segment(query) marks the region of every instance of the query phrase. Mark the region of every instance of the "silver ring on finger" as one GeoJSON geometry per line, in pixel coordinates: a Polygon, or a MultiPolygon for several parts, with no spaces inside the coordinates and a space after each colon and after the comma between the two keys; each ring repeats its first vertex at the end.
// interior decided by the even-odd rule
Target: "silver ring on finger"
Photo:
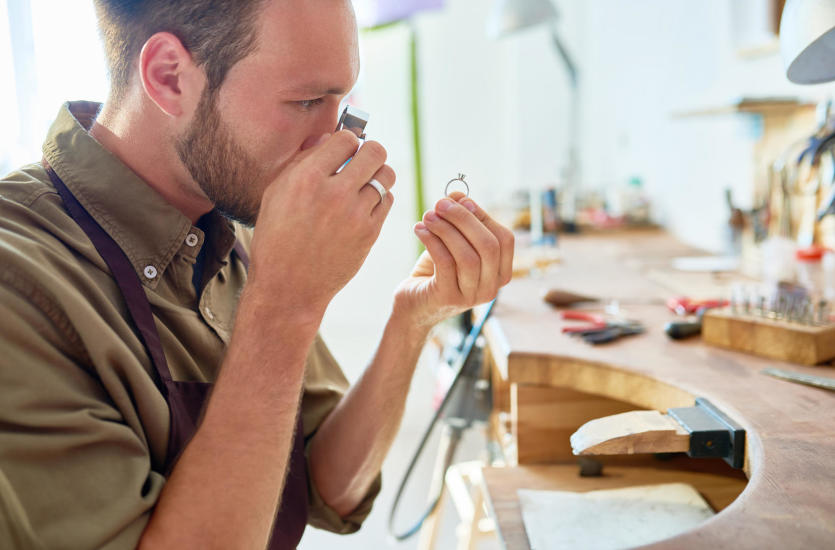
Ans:
{"type": "Polygon", "coordinates": [[[388,192],[386,188],[378,181],[376,179],[372,179],[366,184],[371,186],[376,189],[380,196],[380,203],[384,200],[388,192]]]}

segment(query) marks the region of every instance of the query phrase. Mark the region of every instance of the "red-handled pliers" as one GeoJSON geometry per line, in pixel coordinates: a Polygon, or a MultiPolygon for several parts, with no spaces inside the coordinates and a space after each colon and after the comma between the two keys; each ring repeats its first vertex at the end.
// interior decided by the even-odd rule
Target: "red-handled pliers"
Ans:
{"type": "Polygon", "coordinates": [[[596,314],[574,310],[567,310],[562,312],[562,318],[566,320],[571,320],[584,321],[590,324],[588,324],[562,327],[562,333],[574,333],[597,330],[601,330],[607,328],[610,324],[603,316],[596,314]]]}
{"type": "Polygon", "coordinates": [[[563,319],[585,321],[586,323],[582,325],[563,327],[561,332],[582,338],[587,343],[595,345],[611,342],[625,336],[643,333],[645,329],[640,322],[620,319],[615,320],[606,318],[600,315],[576,310],[569,310],[562,313],[563,319]]]}

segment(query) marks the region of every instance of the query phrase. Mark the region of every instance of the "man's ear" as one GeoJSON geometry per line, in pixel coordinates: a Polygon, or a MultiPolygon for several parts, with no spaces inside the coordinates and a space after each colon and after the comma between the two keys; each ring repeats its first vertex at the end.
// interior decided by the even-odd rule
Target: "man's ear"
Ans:
{"type": "Polygon", "coordinates": [[[176,36],[167,32],[160,32],[153,35],[145,42],[139,57],[139,69],[141,81],[146,94],[163,112],[172,117],[178,117],[189,111],[197,103],[202,91],[202,73],[193,61],[191,55],[176,36]]]}

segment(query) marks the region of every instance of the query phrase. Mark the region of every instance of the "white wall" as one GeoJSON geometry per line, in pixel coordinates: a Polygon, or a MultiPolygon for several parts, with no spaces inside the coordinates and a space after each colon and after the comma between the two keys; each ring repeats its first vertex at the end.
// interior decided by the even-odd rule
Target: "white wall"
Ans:
{"type": "Polygon", "coordinates": [[[553,182],[559,175],[565,152],[564,146],[569,130],[560,123],[568,118],[568,97],[567,80],[550,45],[550,39],[546,28],[531,29],[511,38],[492,40],[486,36],[485,27],[490,3],[483,0],[449,0],[444,11],[416,17],[420,39],[421,73],[421,101],[425,130],[423,139],[427,197],[430,202],[443,195],[443,185],[459,172],[467,173],[474,198],[483,202],[503,201],[515,189],[524,189],[533,181],[553,182]]]}
{"type": "MultiPolygon", "coordinates": [[[[578,60],[581,77],[581,172],[584,185],[597,188],[621,184],[633,175],[641,177],[653,201],[654,216],[685,241],[720,252],[726,213],[723,192],[729,186],[743,206],[750,198],[752,170],[750,158],[760,125],[751,114],[677,118],[675,112],[725,105],[742,96],[802,95],[816,100],[835,90],[832,85],[798,87],[786,81],[777,51],[752,58],[738,55],[740,19],[755,21],[749,10],[764,4],[763,0],[635,0],[555,0],[561,14],[558,30],[578,60]]],[[[494,43],[485,36],[485,23],[491,0],[448,0],[446,10],[417,17],[421,40],[422,98],[427,196],[434,200],[443,184],[459,170],[470,174],[476,195],[485,201],[504,202],[513,190],[559,182],[567,148],[570,101],[568,82],[544,28],[532,29],[494,43]]]]}
{"type": "Polygon", "coordinates": [[[740,96],[807,95],[813,90],[793,86],[784,78],[778,53],[747,60],[737,55],[730,0],[714,0],[699,2],[652,0],[624,3],[611,0],[594,0],[587,3],[587,32],[584,59],[588,110],[584,114],[587,131],[583,144],[585,173],[590,184],[609,185],[621,182],[633,172],[642,177],[653,200],[657,218],[685,241],[717,251],[723,249],[722,234],[728,214],[722,194],[725,187],[731,187],[737,200],[750,206],[752,183],[752,147],[758,135],[757,119],[749,115],[729,115],[675,118],[673,112],[726,105],[740,96]]]}
{"type": "Polygon", "coordinates": [[[96,30],[93,3],[89,0],[0,0],[0,73],[3,85],[0,89],[0,100],[5,107],[0,114],[0,171],[2,175],[22,164],[32,162],[40,158],[40,148],[47,131],[63,102],[69,100],[85,99],[103,101],[109,88],[102,50],[96,30]]]}

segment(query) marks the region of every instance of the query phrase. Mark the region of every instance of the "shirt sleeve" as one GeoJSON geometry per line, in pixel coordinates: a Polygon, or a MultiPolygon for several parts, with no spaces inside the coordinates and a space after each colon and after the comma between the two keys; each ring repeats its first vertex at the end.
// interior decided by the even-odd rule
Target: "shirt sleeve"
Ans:
{"type": "Polygon", "coordinates": [[[50,300],[50,295],[41,291],[7,268],[0,269],[0,386],[4,389],[0,403],[0,539],[4,548],[135,548],[163,485],[163,477],[151,471],[148,448],[137,433],[127,425],[119,411],[109,399],[100,379],[85,365],[83,346],[75,345],[70,324],[50,300]]]}
{"type": "MultiPolygon", "coordinates": [[[[306,370],[302,410],[305,438],[305,449],[308,471],[310,471],[309,450],[311,442],[318,428],[327,416],[336,406],[349,387],[349,383],[321,337],[317,335],[308,358],[306,370]]],[[[314,527],[341,534],[357,532],[371,511],[374,502],[381,489],[382,481],[379,473],[365,497],[355,509],[347,517],[342,517],[322,499],[310,475],[309,477],[309,495],[308,523],[314,527]]]]}
{"type": "Polygon", "coordinates": [[[12,548],[21,548],[39,550],[45,548],[39,541],[17,496],[15,491],[0,469],[0,540],[2,540],[12,548]]]}

